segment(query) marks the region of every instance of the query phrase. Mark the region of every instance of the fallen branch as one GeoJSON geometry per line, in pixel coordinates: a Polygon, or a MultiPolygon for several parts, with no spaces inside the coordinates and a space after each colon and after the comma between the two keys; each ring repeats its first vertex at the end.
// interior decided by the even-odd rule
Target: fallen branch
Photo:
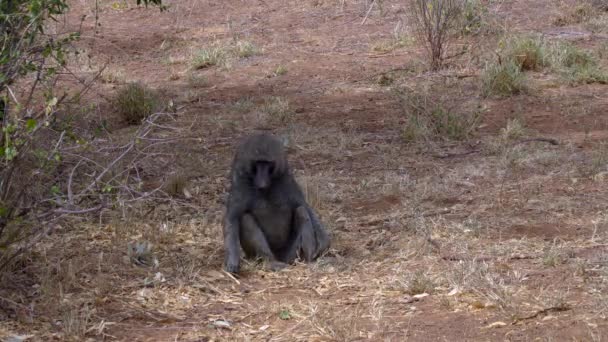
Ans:
{"type": "Polygon", "coordinates": [[[522,317],[518,317],[514,318],[514,321],[510,324],[514,325],[522,321],[527,320],[533,319],[539,316],[549,314],[547,313],[554,312],[561,312],[571,310],[571,307],[565,304],[557,306],[555,306],[543,309],[536,312],[528,316],[522,317]]]}
{"type": "Polygon", "coordinates": [[[514,145],[522,144],[530,142],[544,142],[548,143],[552,145],[558,145],[560,144],[558,140],[551,138],[546,138],[541,137],[537,138],[531,138],[525,139],[518,141],[513,144],[514,145]]]}
{"type": "Polygon", "coordinates": [[[439,154],[433,155],[434,158],[443,159],[449,158],[458,157],[464,156],[480,152],[480,150],[471,150],[465,152],[455,153],[439,154]]]}

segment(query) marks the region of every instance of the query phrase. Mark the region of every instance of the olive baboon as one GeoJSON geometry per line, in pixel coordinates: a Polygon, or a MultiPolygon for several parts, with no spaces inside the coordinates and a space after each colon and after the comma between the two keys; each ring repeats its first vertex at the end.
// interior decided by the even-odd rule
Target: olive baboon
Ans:
{"type": "Polygon", "coordinates": [[[293,177],[289,168],[285,151],[280,141],[269,133],[255,133],[243,139],[237,147],[230,174],[231,186],[226,208],[224,226],[225,270],[231,273],[238,273],[240,264],[240,246],[244,251],[247,258],[261,258],[269,262],[271,269],[278,270],[295,261],[300,256],[307,262],[311,262],[330,247],[330,238],[313,209],[308,205],[300,188],[293,177]]]}

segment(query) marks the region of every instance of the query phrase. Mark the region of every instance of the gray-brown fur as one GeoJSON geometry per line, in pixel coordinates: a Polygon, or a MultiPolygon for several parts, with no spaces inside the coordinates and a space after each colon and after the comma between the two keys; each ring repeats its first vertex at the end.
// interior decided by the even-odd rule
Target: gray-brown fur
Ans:
{"type": "Polygon", "coordinates": [[[225,269],[232,273],[238,273],[240,266],[240,252],[241,246],[248,258],[262,258],[269,262],[272,269],[279,269],[301,257],[308,262],[313,261],[330,247],[330,238],[313,209],[308,205],[300,188],[293,177],[288,165],[286,153],[280,141],[269,133],[255,133],[243,139],[237,148],[231,170],[231,185],[224,222],[225,269]]]}

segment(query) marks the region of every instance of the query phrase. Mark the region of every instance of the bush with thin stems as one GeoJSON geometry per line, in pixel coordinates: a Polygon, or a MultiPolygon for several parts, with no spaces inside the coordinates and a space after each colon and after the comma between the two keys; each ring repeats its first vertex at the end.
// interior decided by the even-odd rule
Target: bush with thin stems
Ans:
{"type": "Polygon", "coordinates": [[[465,2],[465,0],[409,0],[410,4],[410,21],[417,36],[424,43],[430,58],[430,65],[432,70],[437,70],[442,67],[445,56],[453,31],[460,20],[465,2]]]}

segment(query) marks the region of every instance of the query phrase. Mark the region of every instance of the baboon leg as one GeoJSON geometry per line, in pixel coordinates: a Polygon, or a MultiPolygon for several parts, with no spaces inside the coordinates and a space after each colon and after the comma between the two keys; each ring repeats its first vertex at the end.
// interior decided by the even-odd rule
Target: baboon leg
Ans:
{"type": "Polygon", "coordinates": [[[240,240],[241,245],[247,257],[251,258],[255,258],[257,257],[262,258],[268,261],[274,261],[275,257],[262,230],[258,225],[253,216],[249,214],[244,214],[241,219],[240,240]]]}
{"type": "Polygon", "coordinates": [[[311,218],[307,209],[305,206],[301,206],[296,209],[295,222],[296,226],[299,230],[301,239],[300,244],[301,255],[306,262],[310,262],[314,260],[315,254],[317,247],[317,243],[313,226],[311,218]]]}
{"type": "Polygon", "coordinates": [[[301,206],[295,209],[293,225],[296,233],[295,237],[283,254],[282,260],[288,263],[292,263],[299,255],[307,262],[313,261],[316,248],[316,242],[311,219],[305,206],[301,206]]]}
{"type": "Polygon", "coordinates": [[[327,232],[312,208],[308,208],[308,213],[310,217],[312,224],[316,245],[316,249],[314,252],[314,257],[315,259],[325,252],[325,251],[329,249],[331,242],[331,240],[327,232]]]}
{"type": "Polygon", "coordinates": [[[277,260],[269,245],[263,232],[255,220],[253,216],[249,214],[244,214],[241,220],[240,241],[243,249],[247,257],[252,258],[261,258],[268,262],[268,268],[272,271],[278,271],[288,266],[287,264],[277,260]]]}

